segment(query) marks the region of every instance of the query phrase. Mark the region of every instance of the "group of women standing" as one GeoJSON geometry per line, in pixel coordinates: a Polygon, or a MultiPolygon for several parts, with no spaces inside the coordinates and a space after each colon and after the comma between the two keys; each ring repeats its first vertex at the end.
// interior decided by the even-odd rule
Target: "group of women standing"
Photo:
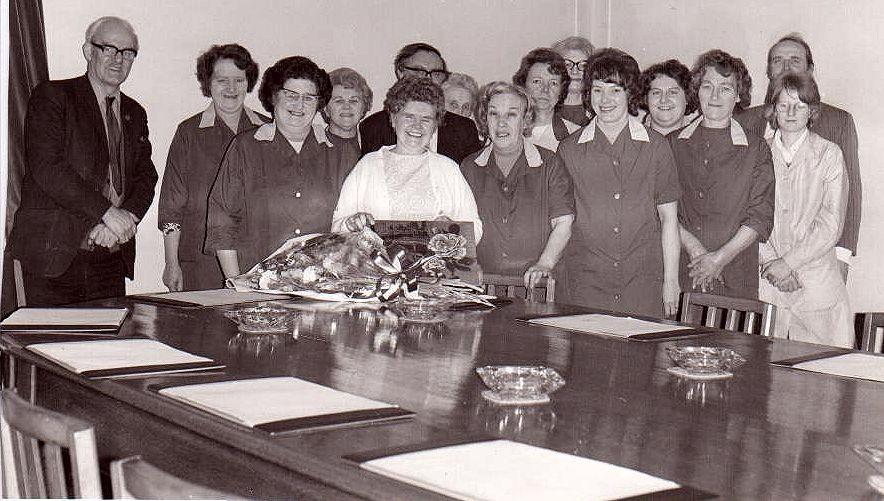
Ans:
{"type": "Polygon", "coordinates": [[[675,315],[682,290],[699,290],[737,297],[762,298],[782,307],[777,329],[780,336],[845,346],[852,344],[844,282],[832,280],[835,244],[840,236],[847,190],[840,149],[807,129],[819,108],[819,94],[811,75],[789,73],[777,80],[766,101],[771,134],[764,139],[746,132],[732,116],[750,103],[751,80],[743,61],[717,49],[701,55],[691,70],[674,59],[640,70],[635,58],[615,48],[594,50],[587,40],[575,36],[527,54],[510,82],[494,81],[479,89],[469,77],[449,81],[405,75],[388,91],[384,104],[396,135],[396,143],[360,157],[357,125],[371,105],[371,92],[361,75],[345,67],[327,74],[306,57],[286,57],[265,72],[258,95],[272,121],[242,106],[244,97],[257,81],[257,69],[245,49],[234,45],[214,47],[200,58],[198,76],[205,94],[213,99],[209,109],[183,122],[173,140],[160,201],[160,225],[165,234],[167,262],[163,280],[172,290],[218,287],[221,278],[209,253],[216,254],[226,277],[245,271],[293,235],[329,231],[356,231],[378,219],[448,219],[474,222],[480,265],[488,272],[523,275],[527,286],[555,273],[559,301],[656,317],[675,315]],[[434,151],[435,134],[445,110],[473,116],[486,145],[458,164],[434,151]]]}

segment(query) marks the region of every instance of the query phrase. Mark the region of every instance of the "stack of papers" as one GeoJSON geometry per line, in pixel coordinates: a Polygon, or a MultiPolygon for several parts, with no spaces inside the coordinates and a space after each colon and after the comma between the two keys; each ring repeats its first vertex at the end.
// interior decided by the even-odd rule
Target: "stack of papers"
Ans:
{"type": "Polygon", "coordinates": [[[176,399],[209,412],[248,426],[272,433],[340,426],[360,422],[400,419],[413,414],[394,405],[365,398],[292,377],[270,377],[170,387],[159,390],[160,394],[176,399]]]}
{"type": "Polygon", "coordinates": [[[695,330],[691,327],[669,324],[632,318],[601,314],[580,314],[574,315],[536,318],[528,320],[529,323],[565,329],[578,332],[609,335],[624,338],[633,338],[638,337],[653,338],[666,336],[671,337],[679,335],[679,331],[688,331],[695,330]]]}
{"type": "Polygon", "coordinates": [[[787,366],[797,369],[852,378],[863,379],[880,382],[884,382],[884,357],[871,354],[857,353],[847,353],[843,354],[830,354],[810,360],[773,362],[774,364],[787,366]]]}
{"type": "Polygon", "coordinates": [[[287,299],[291,297],[286,295],[253,292],[241,292],[231,289],[214,289],[208,290],[144,294],[129,296],[134,299],[176,306],[190,307],[205,306],[216,306],[287,299]]]}
{"type": "Polygon", "coordinates": [[[454,498],[510,501],[547,499],[566,500],[611,500],[664,492],[673,499],[707,497],[703,492],[637,471],[603,462],[506,440],[492,440],[444,447],[400,454],[369,460],[360,464],[362,468],[454,498]]]}
{"type": "Polygon", "coordinates": [[[22,308],[15,311],[0,324],[0,328],[6,331],[66,331],[70,332],[83,331],[113,331],[119,329],[128,313],[128,308],[22,308]]]}
{"type": "Polygon", "coordinates": [[[96,378],[172,372],[181,372],[220,368],[225,367],[211,359],[182,351],[154,340],[130,339],[53,342],[27,345],[26,349],[38,354],[80,375],[96,378]]]}

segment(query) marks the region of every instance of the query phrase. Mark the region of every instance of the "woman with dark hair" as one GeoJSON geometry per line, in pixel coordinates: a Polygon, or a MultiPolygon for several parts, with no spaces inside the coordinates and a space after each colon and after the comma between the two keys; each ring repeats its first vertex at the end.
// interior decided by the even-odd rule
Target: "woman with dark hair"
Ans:
{"type": "Polygon", "coordinates": [[[490,139],[491,144],[466,158],[461,165],[461,169],[476,199],[480,217],[484,224],[484,236],[477,248],[478,261],[485,272],[523,276],[526,287],[532,287],[540,279],[551,275],[569,239],[574,218],[574,196],[570,178],[554,152],[530,143],[524,137],[531,129],[534,112],[532,100],[523,88],[504,82],[492,82],[481,89],[477,117],[480,134],[490,139]]]}
{"type": "Polygon", "coordinates": [[[202,253],[205,235],[208,193],[216,176],[226,148],[236,134],[261,125],[270,119],[244,106],[244,100],[247,93],[252,91],[258,79],[258,67],[246,49],[237,44],[213,45],[197,59],[197,78],[204,96],[211,98],[209,106],[203,111],[185,120],[179,124],[169,150],[159,198],[158,226],[164,235],[165,263],[162,280],[171,291],[210,289],[222,286],[223,278],[215,256],[202,253]]]}
{"type": "Polygon", "coordinates": [[[557,285],[557,300],[580,305],[657,317],[675,315],[679,297],[678,270],[679,248],[677,209],[680,192],[673,158],[668,143],[661,135],[644,127],[637,117],[639,66],[631,56],[617,49],[605,48],[593,54],[584,73],[584,97],[593,118],[585,128],[561,142],[557,154],[573,179],[576,203],[576,216],[571,239],[562,261],[563,271],[557,285]]]}
{"type": "Polygon", "coordinates": [[[771,91],[767,97],[765,114],[773,132],[766,137],[771,150],[776,178],[776,198],[773,229],[768,240],[759,247],[762,280],[759,289],[760,298],[777,306],[776,337],[851,348],[854,344],[851,313],[846,287],[841,277],[835,247],[843,229],[848,193],[844,160],[839,146],[808,130],[820,111],[820,93],[810,73],[785,73],[772,82],[771,91]]]}
{"type": "Polygon", "coordinates": [[[526,89],[534,102],[535,116],[534,125],[528,140],[534,144],[555,151],[560,141],[578,129],[579,125],[563,118],[559,112],[565,99],[570,83],[570,77],[564,58],[553,50],[546,48],[536,48],[522,58],[520,67],[512,79],[513,83],[526,89]]]}
{"type": "Polygon", "coordinates": [[[588,125],[590,116],[583,103],[583,73],[594,50],[593,46],[586,38],[578,36],[570,36],[553,44],[551,48],[563,57],[570,77],[570,82],[564,102],[560,109],[561,116],[565,119],[582,126],[588,125]]]}
{"type": "Polygon", "coordinates": [[[332,87],[331,97],[328,103],[321,111],[322,117],[328,125],[326,131],[329,139],[337,145],[350,141],[358,150],[360,146],[358,128],[360,122],[372,105],[373,93],[366,81],[359,73],[352,69],[344,67],[333,70],[328,74],[332,87]]]}
{"type": "Polygon", "coordinates": [[[356,165],[344,183],[334,213],[332,227],[334,231],[358,231],[376,219],[414,220],[418,221],[445,218],[456,221],[473,222],[476,242],[480,241],[482,229],[473,195],[456,163],[447,157],[430,151],[429,146],[432,137],[445,111],[443,93],[440,87],[429,79],[405,75],[388,91],[384,104],[385,109],[389,114],[396,137],[396,144],[365,155],[356,165]]]}
{"type": "Polygon", "coordinates": [[[750,103],[751,79],[742,60],[717,49],[701,54],[691,72],[691,98],[696,98],[702,114],[679,133],[668,136],[678,167],[678,175],[684,197],[679,207],[679,229],[682,247],[687,255],[681,268],[681,284],[684,289],[710,292],[731,297],[758,298],[758,254],[755,243],[766,240],[773,226],[774,196],[774,180],[770,149],[762,138],[746,132],[732,116],[735,108],[742,109],[750,103]]]}
{"type": "Polygon", "coordinates": [[[342,182],[358,158],[358,151],[350,144],[334,145],[327,137],[324,126],[313,121],[317,111],[328,103],[332,89],[328,74],[308,58],[295,55],[281,60],[265,71],[258,95],[266,110],[273,114],[273,122],[261,126],[256,131],[238,135],[228,148],[209,198],[206,250],[216,252],[226,277],[234,276],[250,268],[273,251],[286,240],[296,235],[328,231],[334,205],[342,182]]]}
{"type": "Polygon", "coordinates": [[[642,72],[639,81],[640,96],[639,107],[647,112],[644,121],[645,125],[660,133],[664,136],[687,125],[690,121],[697,106],[695,99],[688,99],[691,80],[691,74],[689,69],[677,60],[672,59],[653,65],[642,72]]]}

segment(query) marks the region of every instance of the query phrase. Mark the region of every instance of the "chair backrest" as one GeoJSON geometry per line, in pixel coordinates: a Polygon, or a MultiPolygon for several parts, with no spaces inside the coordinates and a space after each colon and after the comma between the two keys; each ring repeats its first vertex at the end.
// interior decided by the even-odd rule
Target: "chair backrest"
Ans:
{"type": "Polygon", "coordinates": [[[721,328],[732,331],[769,336],[773,336],[776,313],[776,307],[771,304],[756,300],[723,296],[694,292],[686,292],[682,295],[680,320],[685,323],[717,328],[721,328]]]}
{"type": "Polygon", "coordinates": [[[884,312],[870,312],[864,314],[865,318],[860,345],[861,350],[872,352],[884,352],[884,335],[878,332],[879,329],[884,329],[884,312]]]}
{"type": "Polygon", "coordinates": [[[25,401],[10,389],[0,390],[0,443],[2,462],[4,496],[8,498],[66,498],[70,496],[81,498],[102,498],[95,436],[91,424],[76,418],[42,408],[25,401]],[[72,485],[68,485],[66,477],[72,479],[72,485]],[[63,457],[66,453],[68,461],[63,457]]]}
{"type": "Polygon", "coordinates": [[[219,491],[187,481],[164,471],[137,456],[131,457],[111,462],[110,470],[113,494],[114,499],[209,499],[240,500],[244,498],[219,491]]]}
{"type": "Polygon", "coordinates": [[[542,279],[532,289],[528,290],[524,285],[524,280],[522,276],[510,275],[504,275],[488,273],[483,273],[483,284],[486,294],[491,294],[500,297],[518,297],[529,301],[548,302],[550,303],[554,301],[555,280],[551,277],[542,279]]]}

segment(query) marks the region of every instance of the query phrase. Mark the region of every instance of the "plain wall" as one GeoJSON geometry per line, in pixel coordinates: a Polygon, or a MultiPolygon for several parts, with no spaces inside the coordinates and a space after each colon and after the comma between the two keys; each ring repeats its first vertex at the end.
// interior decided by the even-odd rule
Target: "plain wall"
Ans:
{"type": "Polygon", "coordinates": [[[875,139],[884,136],[884,94],[878,88],[884,80],[884,67],[881,63],[882,49],[881,30],[884,25],[884,3],[879,0],[713,0],[585,0],[588,10],[595,9],[600,17],[610,18],[608,44],[633,54],[642,68],[675,56],[690,67],[698,55],[709,49],[720,48],[744,60],[753,78],[753,104],[762,104],[767,85],[766,56],[769,47],[785,34],[799,31],[812,48],[816,75],[823,101],[851,111],[858,129],[860,166],[863,186],[863,211],[857,252],[848,279],[852,310],[857,311],[884,311],[884,267],[879,253],[884,247],[884,201],[879,194],[884,182],[884,170],[877,167],[884,162],[884,154],[875,139]]]}
{"type": "MultiPolygon", "coordinates": [[[[92,20],[103,15],[116,15],[131,21],[139,37],[140,51],[122,91],[138,100],[147,109],[154,162],[162,178],[168,148],[178,122],[206,108],[209,100],[201,95],[195,76],[195,59],[213,43],[239,43],[248,48],[262,71],[284,56],[305,54],[327,70],[349,65],[365,77],[375,92],[374,109],[381,109],[385,93],[394,80],[392,61],[399,48],[413,41],[428,41],[440,49],[451,70],[469,73],[481,84],[494,79],[509,80],[519,65],[520,58],[532,48],[547,45],[574,32],[576,0],[486,0],[482,1],[336,0],[323,1],[289,0],[213,0],[126,2],[115,0],[43,0],[49,60],[50,79],[61,79],[84,74],[86,65],[81,52],[85,29],[92,20]]],[[[126,285],[128,293],[166,290],[160,279],[164,263],[161,234],[156,227],[156,200],[138,229],[136,279],[126,285]]],[[[246,105],[260,110],[256,88],[246,99],[246,105]]]]}

